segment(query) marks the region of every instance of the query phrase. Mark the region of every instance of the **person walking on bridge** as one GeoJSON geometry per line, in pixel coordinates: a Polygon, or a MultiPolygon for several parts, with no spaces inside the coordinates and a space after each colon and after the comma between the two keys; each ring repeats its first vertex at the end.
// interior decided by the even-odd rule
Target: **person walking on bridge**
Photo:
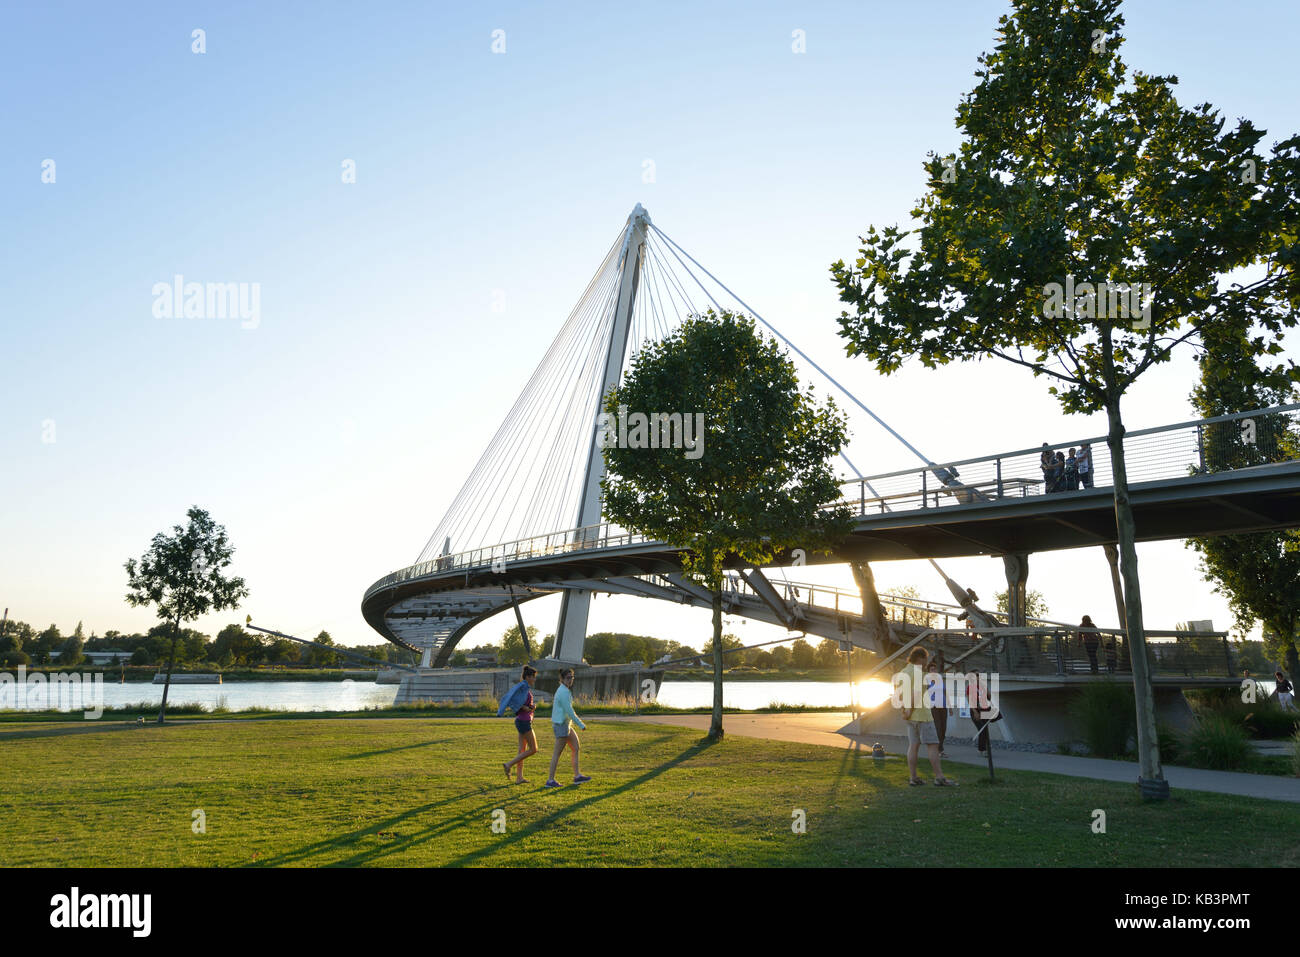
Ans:
{"type": "Polygon", "coordinates": [[[585,725],[572,709],[572,687],[576,676],[572,668],[565,668],[560,675],[560,684],[554,696],[552,708],[552,719],[555,742],[547,780],[543,787],[554,788],[562,786],[554,779],[559,758],[567,744],[571,751],[574,776],[573,783],[584,783],[590,781],[591,777],[581,774],[579,765],[580,743],[577,733],[571,728],[571,722],[586,731],[585,725]]]}
{"type": "Polygon", "coordinates": [[[514,710],[515,714],[514,722],[518,735],[518,753],[512,760],[504,763],[506,778],[510,779],[512,766],[517,769],[516,783],[528,783],[523,774],[523,763],[525,759],[537,753],[538,747],[532,724],[536,706],[532,690],[536,680],[537,670],[530,666],[524,666],[521,681],[512,688],[503,699],[498,711],[499,718],[508,710],[514,710]]]}

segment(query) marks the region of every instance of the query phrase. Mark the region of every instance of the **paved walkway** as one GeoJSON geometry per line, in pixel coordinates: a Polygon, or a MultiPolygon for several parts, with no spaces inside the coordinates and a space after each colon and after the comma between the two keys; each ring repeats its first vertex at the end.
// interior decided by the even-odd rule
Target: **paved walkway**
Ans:
{"type": "MultiPolygon", "coordinates": [[[[869,747],[877,740],[895,755],[906,751],[906,738],[892,735],[852,735],[843,730],[853,717],[847,712],[743,715],[724,714],[724,729],[728,735],[769,739],[844,748],[869,747]]],[[[1300,803],[1300,778],[1166,766],[1163,771],[1172,789],[1204,791],[1300,803]]],[[[1041,772],[1135,784],[1139,773],[1135,762],[994,749],[993,760],[995,768],[1041,772]]],[[[708,714],[628,716],[592,715],[591,722],[620,720],[675,725],[707,732],[711,719],[708,714]]],[[[987,767],[987,760],[966,737],[946,742],[946,761],[987,767]]],[[[923,769],[929,766],[922,757],[923,769]]]]}

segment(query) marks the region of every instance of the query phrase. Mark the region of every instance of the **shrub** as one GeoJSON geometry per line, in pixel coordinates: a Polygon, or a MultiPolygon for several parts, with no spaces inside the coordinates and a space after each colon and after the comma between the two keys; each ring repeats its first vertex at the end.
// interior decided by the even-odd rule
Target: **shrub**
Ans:
{"type": "Polygon", "coordinates": [[[1275,696],[1261,696],[1254,702],[1243,702],[1238,689],[1223,689],[1217,693],[1203,692],[1194,699],[1194,710],[1201,716],[1216,715],[1229,720],[1255,738],[1286,738],[1292,735],[1300,725],[1300,714],[1283,711],[1275,696]]]}
{"type": "Polygon", "coordinates": [[[1236,770],[1245,768],[1254,758],[1255,753],[1245,730],[1230,717],[1213,713],[1203,715],[1181,741],[1181,749],[1187,763],[1192,766],[1220,770],[1236,770]]]}
{"type": "Polygon", "coordinates": [[[1159,755],[1162,764],[1173,763],[1178,759],[1180,752],[1180,743],[1178,734],[1173,728],[1162,722],[1157,722],[1157,732],[1159,755]]]}
{"type": "Polygon", "coordinates": [[[1134,699],[1131,687],[1118,681],[1103,679],[1086,684],[1070,706],[1070,716],[1080,736],[1094,757],[1119,757],[1126,753],[1129,739],[1133,734],[1136,722],[1134,699]]]}

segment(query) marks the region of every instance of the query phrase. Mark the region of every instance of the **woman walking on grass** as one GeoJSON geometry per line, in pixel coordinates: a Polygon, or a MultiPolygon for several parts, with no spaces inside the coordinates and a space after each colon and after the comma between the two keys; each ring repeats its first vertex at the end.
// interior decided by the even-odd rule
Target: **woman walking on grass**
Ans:
{"type": "Polygon", "coordinates": [[[577,734],[570,725],[572,721],[585,731],[585,725],[573,710],[571,691],[575,676],[572,668],[566,668],[560,674],[560,685],[554,696],[552,708],[552,719],[555,741],[548,777],[544,787],[553,788],[562,786],[554,779],[559,758],[567,744],[571,751],[574,776],[573,783],[585,783],[592,779],[580,773],[579,762],[580,742],[577,734]]]}
{"type": "Polygon", "coordinates": [[[515,714],[514,722],[518,735],[518,751],[517,756],[503,765],[507,780],[510,779],[512,766],[516,768],[516,783],[528,783],[523,774],[523,763],[525,759],[537,753],[538,747],[532,724],[535,711],[535,701],[531,690],[535,683],[537,672],[532,666],[524,666],[522,674],[522,680],[510,690],[504,698],[498,711],[498,718],[508,710],[514,710],[515,714]]]}

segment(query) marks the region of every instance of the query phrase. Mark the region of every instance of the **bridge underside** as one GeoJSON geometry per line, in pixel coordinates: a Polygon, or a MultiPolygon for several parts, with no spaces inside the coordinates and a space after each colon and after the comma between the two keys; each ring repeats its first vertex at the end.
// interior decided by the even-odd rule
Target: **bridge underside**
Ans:
{"type": "MultiPolygon", "coordinates": [[[[877,514],[860,515],[854,533],[836,552],[837,560],[874,561],[1013,554],[1113,544],[1118,541],[1111,487],[1043,495],[877,514]]],[[[1129,488],[1139,542],[1285,529],[1300,526],[1300,461],[1212,475],[1137,484],[1129,488]]]]}

